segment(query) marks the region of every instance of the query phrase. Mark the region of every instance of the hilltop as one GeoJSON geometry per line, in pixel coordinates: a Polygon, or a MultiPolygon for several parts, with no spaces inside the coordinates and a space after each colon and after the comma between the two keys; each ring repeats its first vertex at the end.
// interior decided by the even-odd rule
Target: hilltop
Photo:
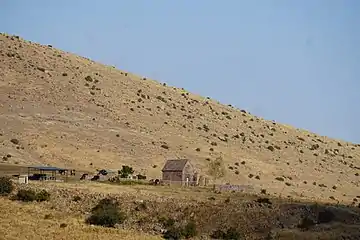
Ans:
{"type": "Polygon", "coordinates": [[[3,162],[22,165],[45,164],[88,170],[103,168],[119,169],[124,164],[131,165],[141,173],[153,177],[159,177],[165,160],[171,158],[189,158],[202,173],[206,173],[209,162],[221,156],[227,168],[227,175],[219,181],[235,184],[252,184],[257,192],[264,188],[270,194],[328,201],[357,201],[356,196],[359,192],[360,166],[360,145],[333,139],[255,116],[246,111],[222,104],[208,97],[202,97],[180,88],[174,87],[78,56],[55,48],[50,45],[43,45],[24,40],[17,36],[0,34],[0,154],[3,162]]]}

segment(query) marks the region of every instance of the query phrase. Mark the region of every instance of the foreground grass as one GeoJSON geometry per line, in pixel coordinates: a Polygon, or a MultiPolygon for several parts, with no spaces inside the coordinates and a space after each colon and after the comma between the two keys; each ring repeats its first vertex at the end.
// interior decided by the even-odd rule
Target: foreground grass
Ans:
{"type": "Polygon", "coordinates": [[[25,203],[17,201],[11,201],[11,196],[0,198],[0,239],[139,239],[162,239],[160,235],[176,230],[184,233],[189,223],[193,223],[197,237],[203,239],[209,239],[214,232],[232,229],[243,239],[304,239],[315,240],[360,239],[360,211],[358,207],[328,205],[319,203],[312,203],[300,202],[288,199],[276,199],[264,194],[260,196],[237,193],[222,193],[214,192],[208,188],[188,188],[160,186],[130,185],[119,185],[90,182],[68,183],[32,182],[27,185],[16,185],[12,195],[21,190],[32,189],[38,192],[46,189],[50,194],[49,201],[25,203]],[[85,223],[94,207],[104,198],[112,198],[116,200],[120,211],[126,216],[125,221],[117,224],[114,228],[106,228],[89,225],[85,223]]]}
{"type": "Polygon", "coordinates": [[[83,218],[77,218],[58,211],[47,208],[38,203],[24,203],[12,201],[4,198],[0,198],[0,239],[12,240],[33,239],[54,239],[58,240],[63,239],[77,239],[81,240],[96,239],[150,239],[162,239],[161,237],[153,236],[130,230],[113,229],[86,225],[83,218]],[[61,226],[61,224],[66,224],[66,226],[61,226]]]}

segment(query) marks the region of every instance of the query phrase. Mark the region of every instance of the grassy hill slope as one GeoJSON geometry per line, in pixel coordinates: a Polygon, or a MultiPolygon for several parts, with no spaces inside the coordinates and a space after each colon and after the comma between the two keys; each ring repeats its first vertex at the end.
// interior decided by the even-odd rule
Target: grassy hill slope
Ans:
{"type": "Polygon", "coordinates": [[[359,192],[360,145],[336,140],[274,122],[265,120],[241,110],[221,104],[214,100],[196,95],[180,88],[173,87],[95,62],[85,58],[44,45],[26,41],[16,36],[0,34],[0,154],[3,162],[28,165],[33,164],[46,164],[88,170],[99,168],[110,168],[119,169],[124,164],[131,165],[141,173],[153,177],[160,177],[161,168],[167,158],[189,158],[202,174],[206,173],[208,163],[221,155],[227,168],[227,174],[221,181],[236,184],[252,184],[257,192],[264,188],[270,193],[315,199],[352,201],[359,192]]]}

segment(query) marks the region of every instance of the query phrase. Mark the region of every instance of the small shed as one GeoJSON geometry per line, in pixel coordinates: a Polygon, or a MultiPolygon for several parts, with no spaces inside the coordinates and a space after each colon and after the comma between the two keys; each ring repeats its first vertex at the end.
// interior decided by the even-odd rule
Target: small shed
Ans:
{"type": "Polygon", "coordinates": [[[22,175],[19,175],[18,182],[21,184],[28,184],[28,179],[29,181],[28,176],[29,175],[24,175],[26,174],[22,175]]]}
{"type": "Polygon", "coordinates": [[[196,184],[197,182],[197,174],[196,174],[192,165],[188,159],[175,159],[173,160],[167,160],[162,170],[162,178],[163,182],[171,184],[192,185],[196,184]]]}

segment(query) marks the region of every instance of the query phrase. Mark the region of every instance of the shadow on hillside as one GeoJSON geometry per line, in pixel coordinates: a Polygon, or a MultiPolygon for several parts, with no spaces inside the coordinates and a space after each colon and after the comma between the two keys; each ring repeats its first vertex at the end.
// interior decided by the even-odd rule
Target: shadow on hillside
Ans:
{"type": "Polygon", "coordinates": [[[271,231],[268,235],[268,239],[337,239],[360,239],[360,208],[338,205],[337,206],[333,205],[307,204],[301,203],[286,203],[279,206],[279,211],[275,222],[271,231]]]}

